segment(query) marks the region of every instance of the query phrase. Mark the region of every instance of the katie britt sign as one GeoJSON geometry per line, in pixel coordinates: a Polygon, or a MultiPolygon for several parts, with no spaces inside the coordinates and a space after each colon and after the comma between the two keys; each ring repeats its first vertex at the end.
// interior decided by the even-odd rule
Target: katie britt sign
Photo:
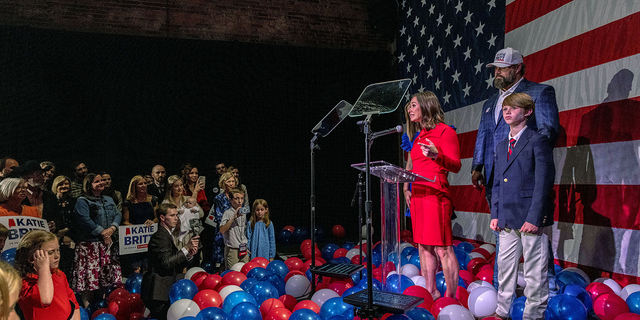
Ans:
{"type": "Polygon", "coordinates": [[[0,217],[0,223],[6,226],[9,230],[9,236],[6,241],[5,245],[4,250],[17,247],[19,242],[26,233],[32,230],[44,230],[49,231],[48,225],[46,220],[39,218],[23,216],[6,216],[4,217],[0,217]]]}
{"type": "Polygon", "coordinates": [[[120,255],[122,255],[147,252],[148,244],[151,236],[157,231],[158,224],[156,223],[148,227],[143,224],[119,226],[119,243],[120,255]]]}

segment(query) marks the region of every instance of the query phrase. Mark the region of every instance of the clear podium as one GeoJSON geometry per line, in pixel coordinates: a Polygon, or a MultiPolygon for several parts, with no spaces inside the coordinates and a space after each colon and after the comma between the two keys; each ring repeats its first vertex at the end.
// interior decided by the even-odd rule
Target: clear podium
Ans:
{"type": "MultiPolygon", "coordinates": [[[[401,277],[397,277],[398,284],[388,284],[388,274],[394,271],[401,275],[400,226],[401,216],[404,212],[403,207],[404,200],[402,184],[407,182],[411,183],[418,182],[431,182],[435,181],[435,176],[431,179],[414,173],[384,161],[370,162],[370,174],[380,178],[381,202],[381,263],[383,286],[387,292],[401,293],[401,277]],[[388,263],[393,262],[395,267],[388,263]],[[397,290],[390,290],[395,287],[397,290]]],[[[354,168],[362,171],[366,171],[366,164],[364,163],[350,165],[354,168]]]]}

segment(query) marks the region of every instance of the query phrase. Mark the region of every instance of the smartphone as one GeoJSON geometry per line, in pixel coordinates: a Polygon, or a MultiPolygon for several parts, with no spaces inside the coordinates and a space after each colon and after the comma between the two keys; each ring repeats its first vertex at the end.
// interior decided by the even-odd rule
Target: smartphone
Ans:
{"type": "Polygon", "coordinates": [[[205,178],[207,177],[203,176],[199,176],[198,179],[197,183],[203,182],[201,183],[205,184],[205,178]]]}

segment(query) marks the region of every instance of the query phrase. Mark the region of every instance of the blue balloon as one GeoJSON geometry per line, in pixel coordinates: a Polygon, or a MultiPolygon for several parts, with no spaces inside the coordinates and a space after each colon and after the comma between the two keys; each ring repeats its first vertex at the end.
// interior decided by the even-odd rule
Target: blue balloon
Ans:
{"type": "Polygon", "coordinates": [[[432,313],[427,310],[423,308],[417,307],[416,307],[404,313],[412,320],[436,320],[432,313]]]}
{"type": "Polygon", "coordinates": [[[248,278],[242,282],[240,286],[241,289],[246,292],[252,286],[261,280],[254,278],[248,278]]]}
{"type": "Polygon", "coordinates": [[[545,320],[585,320],[588,314],[587,310],[580,300],[572,296],[565,294],[560,294],[550,299],[545,313],[545,320]]]}
{"type": "Polygon", "coordinates": [[[345,303],[341,297],[335,297],[326,301],[322,306],[319,314],[322,320],[328,320],[333,316],[337,315],[341,315],[347,318],[347,320],[352,320],[354,317],[354,308],[352,305],[345,303]]]}
{"type": "Polygon", "coordinates": [[[197,317],[191,316],[185,316],[187,317],[183,317],[178,320],[198,320],[197,317]]]}
{"type": "Polygon", "coordinates": [[[339,315],[333,315],[335,316],[331,316],[328,320],[348,320],[345,316],[339,315]]]}
{"type": "Polygon", "coordinates": [[[16,250],[16,248],[11,248],[4,251],[0,254],[0,258],[1,260],[6,262],[12,266],[14,265],[16,250]]]}
{"type": "Polygon", "coordinates": [[[355,273],[350,277],[354,284],[359,282],[362,279],[367,279],[367,269],[365,268],[360,271],[355,273]],[[362,272],[362,277],[361,275],[362,272]]]}
{"type": "Polygon", "coordinates": [[[223,276],[230,272],[234,270],[226,270],[224,271],[220,274],[221,279],[223,277],[225,277],[223,276]]]}
{"type": "Polygon", "coordinates": [[[285,289],[285,283],[283,279],[283,278],[278,275],[274,274],[270,274],[261,279],[261,281],[265,281],[271,284],[276,289],[278,293],[278,297],[275,298],[277,298],[282,295],[286,294],[285,289]]]}
{"type": "Polygon", "coordinates": [[[241,291],[236,291],[231,293],[224,299],[223,304],[223,310],[229,317],[233,308],[237,305],[243,303],[250,303],[256,306],[256,300],[252,295],[247,292],[241,291]]]}
{"type": "Polygon", "coordinates": [[[306,276],[309,281],[313,280],[312,279],[311,269],[307,269],[307,271],[305,273],[306,276]]]}
{"type": "Polygon", "coordinates": [[[343,248],[347,250],[350,250],[354,248],[355,246],[355,244],[351,242],[345,242],[342,247],[343,248]]]}
{"type": "Polygon", "coordinates": [[[304,227],[300,226],[294,229],[293,236],[294,240],[299,243],[305,241],[303,240],[309,239],[309,233],[307,229],[304,227]]]}
{"type": "Polygon", "coordinates": [[[457,248],[463,251],[468,254],[472,252],[471,251],[475,249],[475,246],[468,242],[460,242],[462,243],[458,244],[457,248]]]}
{"type": "Polygon", "coordinates": [[[90,320],[90,316],[85,308],[81,307],[80,306],[79,310],[81,318],[81,320],[90,320]]]}
{"type": "Polygon", "coordinates": [[[340,248],[339,246],[333,243],[328,243],[321,249],[322,258],[327,261],[332,259],[335,251],[340,248]]]}
{"type": "Polygon", "coordinates": [[[319,315],[315,312],[309,309],[303,308],[304,309],[299,309],[293,312],[290,317],[289,320],[322,320],[319,315]]]}
{"type": "Polygon", "coordinates": [[[561,289],[566,285],[571,284],[575,284],[580,286],[585,289],[588,284],[587,281],[579,274],[574,272],[565,270],[560,272],[556,276],[556,285],[561,289]]]}
{"type": "Polygon", "coordinates": [[[593,300],[590,294],[583,288],[578,285],[574,284],[569,284],[564,286],[560,293],[569,295],[574,297],[581,301],[587,310],[589,312],[593,307],[593,300]]]}
{"type": "Polygon", "coordinates": [[[259,306],[268,299],[273,298],[277,299],[280,296],[278,290],[270,283],[266,281],[259,281],[249,288],[248,293],[254,297],[257,304],[259,306]]]}
{"type": "Polygon", "coordinates": [[[640,314],[640,291],[631,294],[627,297],[626,301],[628,306],[629,306],[630,312],[637,314],[640,314]]]}
{"type": "Polygon", "coordinates": [[[142,273],[132,273],[127,279],[127,280],[125,284],[125,289],[130,293],[141,293],[141,286],[143,275],[142,273]]]}
{"type": "Polygon", "coordinates": [[[392,252],[388,254],[387,261],[389,262],[393,262],[394,266],[395,264],[397,267],[400,262],[400,260],[397,253],[396,252],[392,252]]]}
{"type": "Polygon", "coordinates": [[[247,278],[255,278],[260,279],[270,274],[265,268],[260,267],[256,267],[252,269],[246,274],[247,278]]]}
{"type": "Polygon", "coordinates": [[[198,293],[198,289],[196,284],[192,281],[187,279],[183,279],[174,283],[169,294],[171,304],[181,299],[191,299],[198,293]]]}
{"type": "Polygon", "coordinates": [[[440,271],[436,273],[436,287],[437,289],[443,297],[445,296],[446,288],[446,283],[443,271],[440,271]]]}
{"type": "MultiPolygon", "coordinates": [[[[374,278],[372,278],[372,282],[373,286],[374,289],[380,291],[384,288],[383,287],[382,283],[378,280],[374,278]]],[[[368,283],[366,278],[364,279],[363,279],[358,283],[358,287],[362,288],[363,289],[367,289],[368,287],[368,283]]]]}
{"type": "Polygon", "coordinates": [[[95,317],[94,320],[116,320],[115,316],[112,315],[108,313],[103,313],[105,314],[101,314],[95,317]]]}
{"type": "Polygon", "coordinates": [[[526,300],[526,296],[524,296],[516,298],[513,302],[509,310],[509,314],[512,320],[522,320],[523,318],[524,308],[526,300]]]}
{"type": "Polygon", "coordinates": [[[197,318],[199,320],[225,320],[227,319],[227,315],[222,309],[215,307],[209,307],[202,310],[198,313],[197,318]]]}
{"type": "Polygon", "coordinates": [[[564,269],[561,266],[554,264],[554,274],[556,274],[556,275],[564,269]]]}
{"type": "Polygon", "coordinates": [[[391,320],[410,320],[410,319],[407,315],[403,314],[395,314],[390,316],[386,319],[391,320]]]}
{"type": "Polygon", "coordinates": [[[380,252],[372,252],[372,263],[375,267],[379,267],[381,265],[382,261],[382,257],[380,252]]]}
{"type": "Polygon", "coordinates": [[[417,267],[420,271],[421,268],[420,263],[420,259],[419,254],[413,254],[410,259],[410,263],[417,267]]]}
{"type": "Polygon", "coordinates": [[[454,252],[459,263],[460,269],[465,270],[467,269],[467,266],[470,260],[470,258],[468,254],[462,250],[454,247],[454,252]]]}
{"type": "Polygon", "coordinates": [[[267,266],[266,270],[271,273],[278,275],[283,279],[287,277],[286,276],[290,270],[289,269],[283,261],[279,260],[275,260],[270,262],[267,266]]]}
{"type": "Polygon", "coordinates": [[[413,285],[414,285],[413,281],[405,275],[392,274],[392,275],[388,277],[386,281],[384,286],[384,290],[388,292],[398,293],[402,293],[405,289],[413,285]]]}
{"type": "Polygon", "coordinates": [[[412,255],[412,250],[416,250],[417,252],[417,249],[412,247],[407,247],[405,248],[401,251],[401,255],[405,256],[409,256],[412,255]]]}
{"type": "Polygon", "coordinates": [[[227,320],[262,320],[262,316],[259,309],[256,305],[249,302],[243,302],[234,306],[232,310],[228,315],[227,320]]]}
{"type": "Polygon", "coordinates": [[[288,244],[291,242],[292,238],[292,233],[289,231],[285,229],[283,229],[278,233],[278,237],[277,238],[278,242],[284,244],[288,244]]]}
{"type": "Polygon", "coordinates": [[[364,289],[358,286],[354,286],[348,289],[343,292],[342,297],[346,297],[358,292],[359,292],[364,289]]]}

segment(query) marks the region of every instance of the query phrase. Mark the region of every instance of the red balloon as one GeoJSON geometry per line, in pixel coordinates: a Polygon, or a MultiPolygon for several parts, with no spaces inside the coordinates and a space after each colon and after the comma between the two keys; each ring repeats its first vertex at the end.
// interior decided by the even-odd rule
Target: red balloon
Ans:
{"type": "Polygon", "coordinates": [[[380,319],[380,320],[384,320],[391,316],[393,314],[389,313],[387,313],[383,315],[380,319]]]}
{"type": "Polygon", "coordinates": [[[384,274],[387,274],[392,271],[396,271],[396,267],[394,263],[390,261],[389,261],[385,264],[384,269],[384,274]]]}
{"type": "Polygon", "coordinates": [[[332,229],[332,233],[335,237],[339,238],[343,238],[345,235],[345,230],[343,226],[339,225],[335,225],[332,229]]]}
{"type": "Polygon", "coordinates": [[[431,308],[434,302],[432,296],[429,292],[428,290],[423,287],[415,285],[411,286],[410,286],[404,290],[403,294],[412,296],[417,297],[423,298],[424,302],[417,306],[427,310],[431,310],[431,308]]]}
{"type": "Polygon", "coordinates": [[[202,310],[209,307],[220,307],[223,301],[219,293],[213,290],[209,289],[205,289],[198,292],[192,299],[200,308],[202,310]]]}
{"type": "Polygon", "coordinates": [[[121,288],[117,288],[110,293],[108,297],[108,302],[111,303],[115,298],[119,298],[126,299],[126,298],[129,294],[129,292],[125,289],[121,288]]]}
{"type": "Polygon", "coordinates": [[[261,314],[265,316],[272,310],[280,308],[285,308],[285,306],[283,302],[277,299],[271,298],[266,300],[262,303],[262,304],[259,309],[260,309],[261,314]]]}
{"type": "MultiPolygon", "coordinates": [[[[306,260],[310,260],[312,259],[311,254],[312,254],[311,249],[312,248],[309,248],[304,251],[303,255],[305,259],[306,260]]],[[[321,251],[317,248],[315,248],[315,256],[317,257],[321,257],[321,251]]]]}
{"type": "Polygon", "coordinates": [[[309,309],[319,314],[320,310],[320,307],[314,302],[310,300],[305,300],[301,301],[296,305],[292,311],[294,312],[300,309],[309,309]]]}
{"type": "Polygon", "coordinates": [[[493,317],[493,316],[491,317],[487,317],[480,319],[483,320],[502,320],[502,318],[493,317]]]}
{"type": "Polygon", "coordinates": [[[437,319],[437,317],[440,311],[445,307],[449,305],[457,304],[462,306],[462,305],[459,301],[454,298],[446,297],[441,297],[436,300],[433,304],[431,310],[432,315],[437,319]]]}
{"type": "Polygon", "coordinates": [[[295,230],[295,227],[290,225],[288,225],[284,227],[283,230],[287,230],[291,232],[292,234],[295,230]]]}
{"type": "Polygon", "coordinates": [[[138,293],[133,293],[128,296],[126,300],[127,304],[129,305],[130,313],[139,313],[143,314],[145,310],[145,306],[143,301],[141,299],[141,295],[138,293]]]}
{"type": "Polygon", "coordinates": [[[456,240],[454,239],[452,243],[453,245],[454,246],[458,247],[457,246],[463,241],[457,240],[456,240]]]}
{"type": "Polygon", "coordinates": [[[290,257],[292,258],[288,258],[285,262],[285,264],[289,269],[291,271],[295,270],[299,270],[302,268],[303,264],[302,260],[298,258],[294,257],[290,257]]]}
{"type": "Polygon", "coordinates": [[[131,313],[129,319],[130,320],[141,320],[145,318],[143,314],[144,313],[139,313],[135,312],[137,313],[131,313]]]}
{"type": "Polygon", "coordinates": [[[269,260],[263,257],[257,257],[253,259],[249,262],[254,262],[259,264],[262,266],[260,267],[266,268],[269,263],[269,260]]]}
{"type": "Polygon", "coordinates": [[[333,257],[334,259],[342,257],[345,257],[348,251],[347,249],[343,248],[338,248],[334,253],[333,257]]]}
{"type": "Polygon", "coordinates": [[[591,296],[594,302],[599,295],[609,293],[614,295],[614,291],[608,286],[603,283],[594,282],[587,285],[586,290],[591,296]]]}
{"type": "Polygon", "coordinates": [[[125,298],[114,298],[110,303],[109,301],[108,307],[109,313],[115,316],[117,320],[128,320],[130,315],[130,309],[128,304],[127,303],[125,298]]]}
{"type": "Polygon", "coordinates": [[[486,270],[494,270],[494,266],[493,263],[489,263],[485,265],[481,266],[479,272],[486,270]]]}
{"type": "Polygon", "coordinates": [[[475,258],[471,259],[467,265],[467,271],[469,271],[473,273],[473,274],[477,274],[480,269],[483,265],[488,264],[487,260],[486,259],[478,257],[479,258],[475,258]]]}
{"type": "Polygon", "coordinates": [[[625,301],[620,297],[614,293],[604,293],[599,295],[594,299],[593,304],[593,310],[600,320],[615,320],[615,318],[621,314],[630,312],[629,308],[625,301]]]}
{"type": "MultiPolygon", "coordinates": [[[[299,270],[302,271],[304,274],[309,269],[312,261],[310,260],[306,260],[308,261],[304,262],[303,267],[299,270]]],[[[316,257],[315,264],[315,266],[320,266],[325,263],[323,263],[318,259],[322,259],[320,257],[316,257]]],[[[285,282],[286,284],[286,281],[285,282]]]]}
{"type": "Polygon", "coordinates": [[[630,313],[623,313],[617,316],[614,320],[640,320],[640,315],[638,314],[633,313],[629,312],[630,313]]]}
{"type": "Polygon", "coordinates": [[[245,275],[252,269],[256,267],[261,267],[261,265],[255,262],[249,262],[245,264],[244,264],[242,268],[241,269],[241,273],[245,274],[245,275]]]}
{"type": "Polygon", "coordinates": [[[405,237],[400,239],[403,241],[409,243],[413,246],[416,247],[416,245],[414,241],[413,242],[413,238],[409,237],[405,237]]]}
{"type": "Polygon", "coordinates": [[[472,282],[478,280],[474,274],[466,270],[459,270],[459,275],[463,280],[467,286],[472,282]]]}
{"type": "Polygon", "coordinates": [[[476,252],[482,254],[483,257],[488,260],[491,258],[491,253],[486,250],[487,249],[481,248],[478,248],[474,249],[470,252],[476,252]]]}
{"type": "Polygon", "coordinates": [[[412,232],[408,230],[402,230],[400,236],[401,234],[401,238],[411,238],[412,236],[412,232]]]}
{"type": "Polygon", "coordinates": [[[108,309],[106,308],[102,308],[97,310],[92,314],[91,319],[93,319],[99,315],[107,313],[109,313],[108,309]]]}
{"type": "Polygon", "coordinates": [[[125,284],[123,283],[118,283],[114,285],[115,287],[116,288],[120,288],[125,289],[125,284]]]}
{"type": "MultiPolygon", "coordinates": [[[[363,244],[362,245],[362,252],[366,254],[367,252],[367,244],[365,243],[363,244]]],[[[355,249],[359,249],[360,247],[360,245],[357,245],[353,248],[355,249]]]]}
{"type": "Polygon", "coordinates": [[[482,245],[479,243],[475,242],[471,242],[471,244],[476,248],[478,248],[482,245]]]}
{"type": "Polygon", "coordinates": [[[468,309],[468,304],[469,292],[464,288],[460,286],[458,286],[456,290],[456,298],[462,305],[463,306],[468,309]]]}
{"type": "Polygon", "coordinates": [[[372,273],[373,277],[381,277],[382,275],[382,269],[378,268],[375,268],[372,273]]]}
{"type": "Polygon", "coordinates": [[[361,257],[360,255],[356,255],[352,257],[351,262],[353,264],[359,265],[361,262],[361,257]]]}
{"type": "Polygon", "coordinates": [[[478,280],[482,280],[488,282],[492,284],[494,275],[494,271],[493,267],[492,267],[488,269],[480,270],[476,275],[476,276],[478,280]]]}
{"type": "Polygon", "coordinates": [[[293,296],[286,294],[279,297],[279,300],[282,301],[285,307],[286,308],[291,311],[295,306],[298,302],[297,301],[293,296]]]}
{"type": "Polygon", "coordinates": [[[272,309],[264,318],[264,320],[288,320],[291,315],[291,311],[283,307],[283,308],[272,309]]]}
{"type": "Polygon", "coordinates": [[[195,286],[199,286],[209,274],[208,273],[204,271],[202,271],[195,273],[191,278],[191,280],[197,285],[195,286]]]}
{"type": "Polygon", "coordinates": [[[247,279],[246,275],[240,272],[236,271],[229,271],[227,274],[226,273],[222,279],[221,285],[234,285],[239,286],[247,279]]]}
{"type": "Polygon", "coordinates": [[[306,248],[310,248],[312,243],[313,242],[309,239],[307,239],[303,241],[300,246],[300,252],[304,252],[306,248]]]}
{"type": "Polygon", "coordinates": [[[199,290],[209,289],[214,290],[218,287],[222,279],[219,275],[215,274],[211,274],[204,279],[198,287],[199,290]]]}
{"type": "Polygon", "coordinates": [[[330,284],[329,284],[328,288],[334,291],[340,296],[342,296],[342,295],[346,289],[347,289],[345,284],[340,282],[335,282],[330,284]]]}
{"type": "Polygon", "coordinates": [[[298,270],[295,270],[288,272],[286,276],[285,277],[285,284],[288,281],[291,276],[296,275],[300,275],[307,276],[302,271],[298,270]]]}

